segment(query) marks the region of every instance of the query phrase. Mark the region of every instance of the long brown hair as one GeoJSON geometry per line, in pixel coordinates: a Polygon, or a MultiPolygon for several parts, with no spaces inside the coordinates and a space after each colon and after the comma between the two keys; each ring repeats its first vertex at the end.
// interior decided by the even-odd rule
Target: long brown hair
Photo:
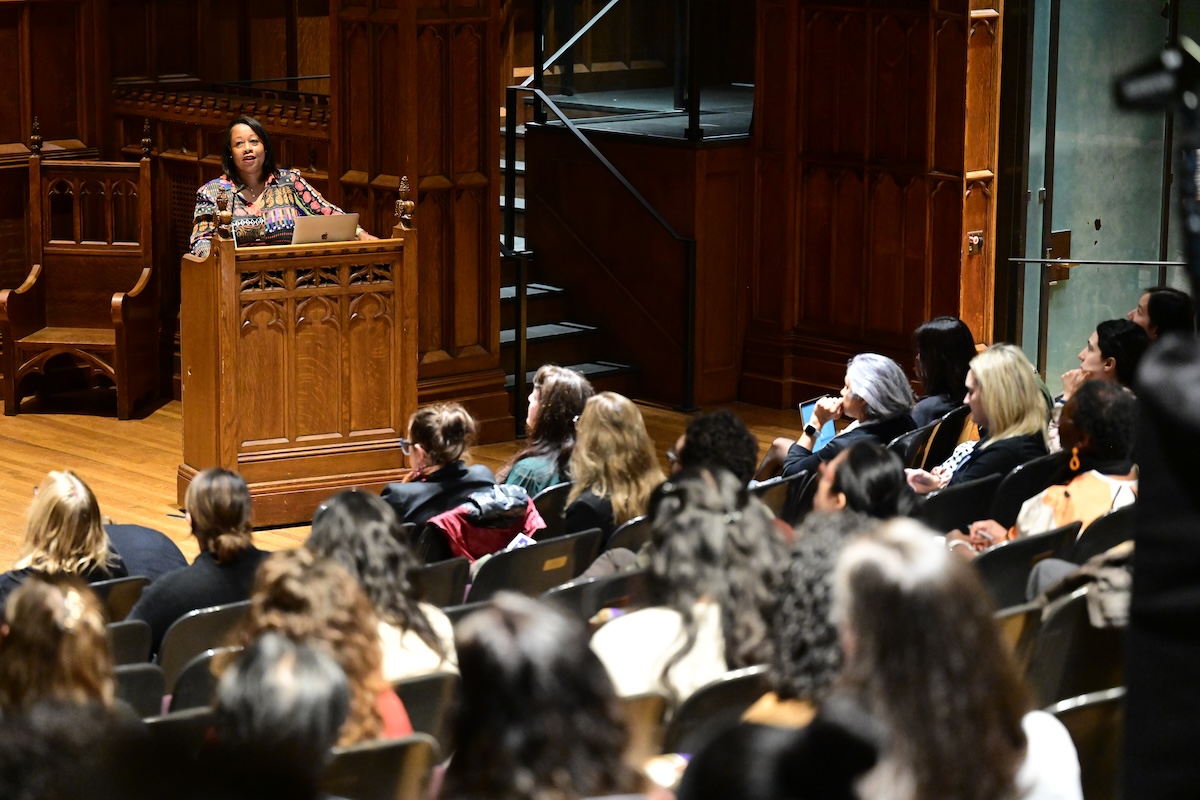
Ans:
{"type": "Polygon", "coordinates": [[[210,468],[199,473],[189,485],[185,500],[192,532],[198,541],[201,550],[208,550],[217,562],[223,564],[234,560],[253,545],[250,520],[251,508],[251,496],[245,480],[236,472],[218,468],[210,468]]]}
{"type": "Polygon", "coordinates": [[[5,714],[20,713],[40,701],[48,700],[78,704],[97,702],[110,709],[114,702],[113,664],[108,642],[103,610],[96,596],[80,578],[66,574],[30,576],[8,599],[5,610],[6,633],[0,639],[0,710],[5,714]]]}
{"type": "Polygon", "coordinates": [[[24,541],[15,568],[28,568],[47,573],[84,573],[95,568],[111,569],[115,558],[102,524],[98,504],[90,488],[71,470],[50,472],[41,484],[28,512],[24,541]]]}
{"type": "Polygon", "coordinates": [[[634,517],[644,514],[651,491],[665,479],[641,414],[636,405],[624,396],[611,392],[600,392],[587,401],[577,427],[577,442],[569,463],[574,483],[567,502],[573,502],[588,490],[611,502],[615,524],[619,525],[634,517]]]}
{"type": "Polygon", "coordinates": [[[835,573],[834,615],[848,647],[843,680],[890,731],[890,753],[867,781],[886,785],[888,798],[954,798],[958,800],[1004,800],[1015,796],[1015,779],[1027,746],[1021,720],[1032,705],[992,616],[995,608],[972,566],[952,555],[929,530],[912,520],[896,519],[849,545],[840,558],[835,573]],[[964,755],[964,743],[970,743],[970,756],[964,755]]]}
{"type": "Polygon", "coordinates": [[[583,374],[573,369],[547,364],[539,368],[533,381],[533,392],[538,395],[539,411],[530,430],[527,446],[517,453],[497,475],[498,481],[503,481],[516,463],[525,458],[546,457],[553,461],[557,472],[565,478],[569,473],[569,461],[576,442],[576,423],[587,402],[594,394],[593,387],[583,374]]]}
{"type": "Polygon", "coordinates": [[[356,581],[344,567],[331,560],[318,558],[305,548],[274,553],[259,567],[248,614],[233,636],[233,643],[248,646],[264,631],[276,631],[297,642],[320,642],[346,673],[352,692],[350,714],[340,732],[339,745],[348,745],[377,738],[382,730],[382,719],[376,707],[376,699],[389,688],[382,674],[382,654],[378,631],[378,618],[356,581]]]}

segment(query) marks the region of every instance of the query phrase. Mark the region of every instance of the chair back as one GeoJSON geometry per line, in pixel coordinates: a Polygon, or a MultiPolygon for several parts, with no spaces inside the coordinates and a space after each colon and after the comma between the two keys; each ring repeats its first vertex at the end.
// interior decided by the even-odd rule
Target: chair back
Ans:
{"type": "Polygon", "coordinates": [[[114,665],[145,663],[151,658],[152,632],[148,623],[142,620],[123,620],[119,622],[110,622],[107,626],[107,634],[113,658],[114,665]]]}
{"type": "Polygon", "coordinates": [[[209,707],[199,707],[147,718],[144,721],[151,736],[176,752],[193,756],[197,755],[205,744],[209,733],[216,723],[214,709],[209,707]]]}
{"type": "Polygon", "coordinates": [[[598,554],[602,535],[600,528],[566,535],[546,541],[494,555],[480,567],[468,592],[467,603],[491,599],[498,591],[507,590],[537,596],[549,589],[569,581],[589,566],[598,554]]]}
{"type": "Polygon", "coordinates": [[[97,595],[104,607],[107,621],[116,622],[124,620],[141,595],[144,588],[151,582],[149,578],[144,576],[130,576],[91,583],[90,587],[97,595]]]}
{"type": "Polygon", "coordinates": [[[652,535],[652,530],[649,520],[645,515],[640,515],[627,521],[615,529],[608,539],[603,548],[605,551],[620,548],[628,549],[636,553],[649,541],[652,535]]]}
{"type": "Polygon", "coordinates": [[[555,603],[574,616],[584,621],[589,620],[603,608],[640,608],[646,606],[649,595],[648,581],[649,569],[634,570],[602,577],[576,580],[548,590],[541,596],[544,600],[555,603]]]}
{"type": "Polygon", "coordinates": [[[759,665],[730,672],[702,687],[683,701],[668,724],[663,742],[663,753],[696,753],[719,734],[738,724],[742,716],[768,689],[766,678],[767,666],[759,665]]]}
{"type": "Polygon", "coordinates": [[[1091,693],[1059,702],[1045,709],[1059,719],[1070,735],[1078,756],[1081,772],[1083,795],[1088,800],[1117,800],[1121,797],[1120,784],[1120,766],[1122,762],[1125,688],[1121,687],[1104,691],[1091,693]]]}
{"type": "Polygon", "coordinates": [[[352,746],[333,749],[331,761],[320,781],[320,788],[323,793],[353,800],[424,800],[432,768],[440,757],[437,742],[428,735],[419,733],[398,739],[367,742],[352,746]]]}
{"type": "Polygon", "coordinates": [[[783,519],[789,493],[793,489],[793,485],[799,486],[807,479],[808,473],[805,469],[792,475],[775,477],[757,484],[751,491],[769,509],[776,518],[783,519]]]}
{"type": "Polygon", "coordinates": [[[943,463],[953,452],[959,443],[967,426],[971,423],[969,406],[964,404],[946,414],[938,421],[928,443],[922,464],[923,468],[928,470],[943,463]]]}
{"type": "Polygon", "coordinates": [[[1082,564],[1091,558],[1133,538],[1136,507],[1136,503],[1110,512],[1096,519],[1082,531],[1066,558],[1076,564],[1082,564]]]}
{"type": "Polygon", "coordinates": [[[1034,639],[1040,627],[1043,607],[1040,602],[1032,601],[1023,604],[999,610],[994,616],[1005,642],[1009,648],[1019,669],[1024,672],[1027,666],[1032,649],[1034,639]]]}
{"type": "Polygon", "coordinates": [[[174,683],[170,688],[170,697],[169,711],[174,712],[192,708],[213,706],[216,687],[219,679],[212,670],[214,657],[241,652],[243,648],[239,646],[227,646],[207,650],[191,659],[180,672],[174,683]]]}
{"type": "Polygon", "coordinates": [[[428,734],[437,742],[441,752],[452,753],[454,749],[453,742],[454,712],[461,698],[461,679],[456,672],[436,672],[393,682],[392,687],[402,702],[409,716],[414,732],[428,734]]]}
{"type": "Polygon", "coordinates": [[[148,663],[118,665],[114,668],[115,692],[117,698],[126,702],[143,718],[161,715],[165,686],[163,672],[157,665],[148,663]]]}
{"type": "Polygon", "coordinates": [[[395,531],[394,538],[403,546],[411,548],[414,542],[414,538],[416,534],[416,524],[412,522],[402,522],[395,531]]]}
{"type": "Polygon", "coordinates": [[[440,607],[455,605],[463,602],[469,577],[470,562],[464,556],[432,563],[411,571],[409,577],[419,600],[440,607]]]}
{"type": "Polygon", "coordinates": [[[456,625],[464,618],[477,611],[482,610],[491,606],[491,600],[486,600],[474,602],[464,603],[452,606],[444,607],[442,610],[452,624],[456,625]]]}
{"type": "Polygon", "coordinates": [[[933,435],[938,426],[938,421],[934,421],[912,431],[902,434],[891,441],[886,447],[900,458],[906,468],[913,468],[919,466],[924,460],[926,450],[933,435]]]}
{"type": "Polygon", "coordinates": [[[566,531],[565,526],[565,511],[567,498],[573,485],[573,481],[566,481],[546,488],[539,492],[533,497],[533,501],[547,527],[540,532],[538,537],[541,541],[563,535],[566,531]]]}
{"type": "Polygon", "coordinates": [[[211,648],[224,646],[229,635],[241,621],[249,609],[250,600],[193,610],[172,623],[165,634],[156,661],[163,669],[167,685],[172,686],[183,668],[196,656],[211,648]]]}
{"type": "Polygon", "coordinates": [[[1038,705],[1046,706],[1074,696],[1123,686],[1124,628],[1095,628],[1089,620],[1086,597],[1092,587],[1084,586],[1050,604],[1045,610],[1041,627],[1034,641],[1027,672],[1027,677],[1038,705]]]}
{"type": "Polygon", "coordinates": [[[1006,528],[1010,528],[1016,523],[1017,517],[1024,502],[1047,488],[1055,474],[1060,471],[1069,457],[1069,453],[1059,452],[1039,457],[1016,467],[1005,476],[998,487],[992,502],[990,517],[1006,528]]]}
{"type": "Polygon", "coordinates": [[[980,554],[973,562],[990,593],[997,608],[1002,609],[1020,605],[1026,602],[1026,588],[1033,565],[1046,558],[1062,558],[1070,549],[1081,524],[1076,522],[1048,532],[1024,537],[1001,543],[980,554]]]}
{"type": "Polygon", "coordinates": [[[919,518],[935,530],[944,533],[957,529],[965,532],[970,524],[984,517],[990,507],[996,490],[1002,479],[1002,475],[992,475],[951,486],[926,496],[918,513],[919,518]]]}

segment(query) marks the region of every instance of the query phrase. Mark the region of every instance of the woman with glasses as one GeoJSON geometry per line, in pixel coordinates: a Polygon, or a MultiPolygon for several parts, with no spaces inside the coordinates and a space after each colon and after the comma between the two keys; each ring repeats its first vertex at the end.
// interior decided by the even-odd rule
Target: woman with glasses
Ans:
{"type": "Polygon", "coordinates": [[[381,495],[392,507],[400,521],[415,524],[418,534],[430,519],[465,502],[471,494],[495,486],[496,480],[491,470],[482,465],[467,465],[464,460],[476,433],[475,421],[459,403],[430,405],[415,412],[410,420],[408,438],[400,441],[411,471],[403,482],[389,484],[381,495]]]}

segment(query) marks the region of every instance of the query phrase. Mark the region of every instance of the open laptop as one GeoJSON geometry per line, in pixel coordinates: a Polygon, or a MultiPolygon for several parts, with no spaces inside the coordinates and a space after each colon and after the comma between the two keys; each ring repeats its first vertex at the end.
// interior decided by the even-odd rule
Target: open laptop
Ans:
{"type": "Polygon", "coordinates": [[[296,216],[292,244],[330,243],[355,240],[359,217],[358,213],[347,213],[347,214],[296,216]]]}

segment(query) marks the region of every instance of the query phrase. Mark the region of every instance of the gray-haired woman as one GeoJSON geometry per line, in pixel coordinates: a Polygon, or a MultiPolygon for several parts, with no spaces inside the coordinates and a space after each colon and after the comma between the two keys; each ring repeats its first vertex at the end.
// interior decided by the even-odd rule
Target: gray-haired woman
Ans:
{"type": "Polygon", "coordinates": [[[878,354],[867,353],[857,355],[849,361],[840,397],[827,396],[817,402],[799,440],[776,439],[759,473],[760,478],[770,471],[770,461],[783,458],[782,475],[789,476],[804,471],[813,472],[823,463],[828,462],[856,441],[869,438],[885,445],[898,436],[916,428],[911,414],[914,398],[907,376],[894,360],[878,354]],[[813,449],[826,422],[842,417],[852,419],[851,424],[815,453],[813,449]]]}

